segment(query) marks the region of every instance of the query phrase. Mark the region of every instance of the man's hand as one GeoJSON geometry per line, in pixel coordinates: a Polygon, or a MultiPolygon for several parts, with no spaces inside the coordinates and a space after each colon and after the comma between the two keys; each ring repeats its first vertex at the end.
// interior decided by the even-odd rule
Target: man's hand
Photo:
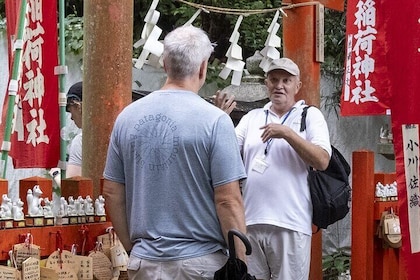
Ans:
{"type": "Polygon", "coordinates": [[[289,134],[291,129],[287,126],[280,124],[279,124],[270,123],[259,128],[264,131],[263,132],[261,136],[261,138],[264,143],[268,141],[273,138],[284,138],[289,134]]]}
{"type": "Polygon", "coordinates": [[[234,100],[235,97],[232,95],[228,100],[227,98],[227,94],[225,93],[222,94],[220,90],[219,89],[216,93],[214,101],[215,106],[216,106],[221,109],[228,114],[229,114],[233,111],[236,106],[237,103],[234,100]]]}

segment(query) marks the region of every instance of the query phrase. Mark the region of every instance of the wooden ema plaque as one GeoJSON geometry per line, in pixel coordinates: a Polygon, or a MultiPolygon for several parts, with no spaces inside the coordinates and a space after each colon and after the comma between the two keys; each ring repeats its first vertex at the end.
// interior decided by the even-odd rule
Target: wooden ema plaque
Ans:
{"type": "Polygon", "coordinates": [[[4,179],[0,179],[0,198],[3,194],[7,194],[8,196],[8,181],[4,179]]]}
{"type": "Polygon", "coordinates": [[[70,196],[76,198],[81,195],[84,199],[87,195],[93,197],[93,183],[92,179],[84,177],[78,176],[74,176],[74,177],[63,179],[61,182],[61,196],[66,198],[66,199],[70,196]]]}
{"type": "Polygon", "coordinates": [[[47,198],[47,196],[51,202],[52,200],[52,179],[49,179],[42,177],[35,176],[35,177],[26,178],[19,181],[19,195],[20,199],[24,202],[23,209],[24,214],[27,215],[28,213],[28,207],[27,198],[26,200],[28,190],[30,189],[32,190],[35,185],[39,185],[42,192],[41,198],[47,198]]]}

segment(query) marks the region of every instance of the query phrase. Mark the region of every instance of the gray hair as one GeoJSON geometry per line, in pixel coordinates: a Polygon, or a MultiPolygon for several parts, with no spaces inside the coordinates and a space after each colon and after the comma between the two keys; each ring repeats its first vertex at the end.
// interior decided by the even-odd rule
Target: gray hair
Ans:
{"type": "Polygon", "coordinates": [[[206,33],[201,29],[188,24],[187,26],[182,26],[175,29],[166,35],[163,44],[164,44],[163,59],[168,77],[178,79],[182,79],[191,76],[197,72],[202,62],[208,60],[213,51],[213,47],[206,33]]]}

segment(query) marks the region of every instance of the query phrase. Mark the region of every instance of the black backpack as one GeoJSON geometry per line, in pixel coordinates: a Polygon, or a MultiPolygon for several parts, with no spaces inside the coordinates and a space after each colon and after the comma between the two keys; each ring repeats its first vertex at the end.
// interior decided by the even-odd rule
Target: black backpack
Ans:
{"type": "MultiPolygon", "coordinates": [[[[318,231],[321,228],[325,229],[330,225],[344,218],[348,213],[350,209],[351,193],[351,188],[349,184],[349,177],[351,169],[348,163],[339,151],[332,145],[332,155],[327,169],[322,172],[309,167],[308,180],[313,207],[313,224],[318,227],[318,231]]],[[[310,106],[303,108],[300,131],[303,132],[306,128],[306,119],[307,111],[310,106]]]]}

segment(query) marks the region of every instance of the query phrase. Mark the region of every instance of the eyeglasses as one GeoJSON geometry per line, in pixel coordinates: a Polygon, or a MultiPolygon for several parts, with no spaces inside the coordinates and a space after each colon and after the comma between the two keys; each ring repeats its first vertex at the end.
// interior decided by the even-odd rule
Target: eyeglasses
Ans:
{"type": "Polygon", "coordinates": [[[70,106],[79,105],[82,103],[79,101],[77,101],[73,99],[74,100],[68,100],[66,106],[66,112],[70,112],[70,106]]]}

